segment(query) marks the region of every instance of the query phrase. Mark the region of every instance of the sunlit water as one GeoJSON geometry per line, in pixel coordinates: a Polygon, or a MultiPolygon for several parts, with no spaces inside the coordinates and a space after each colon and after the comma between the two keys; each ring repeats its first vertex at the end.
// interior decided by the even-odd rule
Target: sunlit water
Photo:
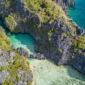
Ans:
{"type": "Polygon", "coordinates": [[[77,71],[69,66],[57,66],[50,62],[51,61],[45,60],[40,60],[42,61],[38,60],[30,59],[29,60],[31,66],[30,67],[32,70],[34,77],[34,85],[85,85],[85,76],[81,74],[77,71]]]}
{"type": "Polygon", "coordinates": [[[74,0],[76,4],[76,5],[68,10],[69,16],[70,17],[82,28],[85,29],[85,0],[74,0]]]}
{"type": "MultiPolygon", "coordinates": [[[[42,60],[28,59],[28,60],[30,63],[30,67],[32,70],[33,75],[34,79],[34,81],[35,85],[85,85],[85,76],[80,73],[74,69],[69,66],[57,66],[47,60],[42,60]]],[[[12,34],[8,35],[9,38],[11,43],[15,48],[22,47],[28,50],[31,50],[29,51],[33,53],[35,52],[34,48],[35,44],[35,42],[33,38],[33,37],[28,34],[12,34]]],[[[75,0],[77,4],[76,5],[74,8],[72,8],[68,11],[73,20],[80,26],[83,28],[85,28],[85,16],[84,18],[85,12],[85,1],[83,0],[75,0]]],[[[0,25],[4,27],[3,28],[7,31],[6,32],[8,31],[6,30],[4,25],[3,25],[2,21],[0,21],[0,25]]]]}
{"type": "Polygon", "coordinates": [[[24,48],[28,50],[32,53],[36,52],[35,51],[34,49],[35,43],[34,39],[32,38],[33,37],[28,34],[12,34],[8,36],[10,40],[10,41],[14,48],[16,48],[20,47],[24,48]]]}

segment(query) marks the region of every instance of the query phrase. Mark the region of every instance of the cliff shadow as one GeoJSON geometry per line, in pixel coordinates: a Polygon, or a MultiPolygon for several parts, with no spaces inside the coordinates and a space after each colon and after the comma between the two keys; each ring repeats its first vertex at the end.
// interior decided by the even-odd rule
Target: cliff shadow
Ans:
{"type": "Polygon", "coordinates": [[[15,33],[11,34],[15,36],[15,38],[11,39],[14,40],[15,39],[16,42],[15,43],[20,46],[24,48],[26,48],[30,50],[30,51],[34,53],[35,51],[34,47],[35,49],[35,41],[33,37],[29,34],[20,34],[22,33],[18,34],[13,34],[15,33]]]}
{"type": "Polygon", "coordinates": [[[85,75],[83,75],[83,74],[79,72],[75,69],[70,66],[67,66],[65,67],[67,71],[69,76],[75,79],[85,82],[85,75]]]}

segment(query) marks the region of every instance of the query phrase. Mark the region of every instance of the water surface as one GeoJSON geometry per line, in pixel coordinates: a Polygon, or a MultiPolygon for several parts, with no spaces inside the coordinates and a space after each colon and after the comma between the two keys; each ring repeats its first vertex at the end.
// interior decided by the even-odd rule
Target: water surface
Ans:
{"type": "Polygon", "coordinates": [[[22,47],[29,51],[31,53],[35,53],[34,46],[35,48],[35,41],[33,37],[29,34],[19,34],[9,33],[9,31],[5,26],[3,23],[3,21],[4,20],[0,19],[0,27],[1,25],[4,29],[10,41],[12,46],[16,49],[17,48],[22,47]]]}
{"type": "MultiPolygon", "coordinates": [[[[85,85],[85,76],[80,73],[74,69],[69,66],[57,66],[47,60],[40,60],[42,61],[33,59],[28,59],[28,60],[30,63],[30,67],[32,70],[33,75],[34,77],[34,81],[35,85],[85,85]]],[[[35,46],[35,42],[33,38],[33,37],[28,34],[13,34],[13,33],[7,36],[9,37],[11,43],[15,48],[22,47],[28,50],[29,50],[34,53],[35,52],[34,47],[35,46]]],[[[80,27],[85,28],[85,16],[84,18],[85,12],[85,0],[75,0],[76,2],[76,6],[72,8],[69,10],[68,11],[71,18],[72,16],[72,18],[80,27]]],[[[0,24],[5,30],[7,34],[9,32],[6,28],[2,22],[4,21],[0,20],[0,24]]]]}
{"type": "Polygon", "coordinates": [[[76,5],[68,10],[69,15],[81,28],[85,29],[85,0],[74,0],[76,4],[76,5]]]}
{"type": "Polygon", "coordinates": [[[74,69],[69,66],[57,66],[55,65],[51,62],[47,60],[43,60],[39,61],[41,60],[32,59],[30,60],[29,58],[30,65],[30,69],[31,67],[34,77],[34,82],[35,84],[33,85],[85,85],[85,76],[80,73],[74,69]]]}

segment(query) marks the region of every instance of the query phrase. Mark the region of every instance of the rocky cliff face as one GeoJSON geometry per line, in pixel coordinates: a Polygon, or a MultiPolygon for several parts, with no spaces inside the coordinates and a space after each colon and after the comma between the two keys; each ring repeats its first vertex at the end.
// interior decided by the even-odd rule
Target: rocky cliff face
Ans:
{"type": "Polygon", "coordinates": [[[71,7],[75,5],[75,4],[74,0],[51,0],[57,3],[61,6],[62,6],[63,9],[66,9],[67,7],[71,7]]]}
{"type": "MultiPolygon", "coordinates": [[[[14,50],[12,48],[10,45],[10,44],[9,40],[5,34],[5,33],[2,27],[0,27],[0,85],[31,85],[33,80],[33,76],[29,67],[29,62],[26,61],[26,58],[20,55],[14,50]]],[[[25,54],[24,56],[26,56],[25,54]]]]}
{"type": "MultiPolygon", "coordinates": [[[[0,5],[2,9],[0,9],[1,11],[0,15],[4,20],[6,25],[10,30],[12,32],[19,33],[17,32],[25,33],[29,33],[35,38],[36,42],[36,52],[43,54],[46,58],[52,60],[50,61],[54,61],[57,65],[68,64],[72,65],[74,67],[81,72],[84,73],[79,67],[81,66],[82,70],[83,69],[80,62],[79,64],[76,60],[78,59],[77,54],[79,50],[83,53],[84,56],[83,50],[85,49],[84,43],[85,37],[85,31],[79,28],[72,20],[67,17],[62,9],[62,8],[64,9],[69,6],[73,6],[75,4],[73,0],[44,0],[46,1],[40,0],[33,0],[35,1],[29,0],[17,0],[19,1],[13,0],[15,1],[9,0],[10,1],[5,0],[1,0],[2,3],[0,3],[0,5]],[[6,3],[6,2],[8,2],[7,6],[6,3]],[[56,3],[54,2],[52,1],[56,1],[56,3]],[[78,68],[76,67],[78,64],[78,68]],[[2,4],[3,2],[5,4],[2,4]],[[61,6],[63,7],[60,7],[61,6]],[[73,62],[75,63],[72,63],[73,62]]],[[[81,59],[82,61],[82,56],[81,59]]],[[[84,59],[83,60],[84,62],[84,59]]]]}

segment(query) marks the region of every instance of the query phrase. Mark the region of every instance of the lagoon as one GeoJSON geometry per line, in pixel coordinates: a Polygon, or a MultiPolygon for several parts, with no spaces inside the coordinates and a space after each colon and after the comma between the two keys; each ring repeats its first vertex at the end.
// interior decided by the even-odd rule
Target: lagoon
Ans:
{"type": "MultiPolygon", "coordinates": [[[[57,66],[51,62],[47,60],[40,60],[32,59],[28,59],[28,60],[30,63],[30,67],[32,71],[34,79],[34,81],[35,85],[85,85],[85,76],[74,69],[72,67],[68,66],[57,66]]],[[[9,39],[14,48],[22,47],[28,50],[29,51],[31,52],[29,53],[35,53],[34,46],[35,48],[35,41],[31,35],[27,34],[18,34],[10,33],[9,35],[9,32],[4,25],[2,20],[0,20],[0,25],[4,28],[9,39]]],[[[76,2],[76,6],[72,8],[71,7],[69,11],[68,9],[69,14],[69,18],[70,16],[80,27],[85,28],[85,16],[84,18],[85,10],[85,1],[83,0],[84,1],[80,0],[75,0],[76,2]]]]}

